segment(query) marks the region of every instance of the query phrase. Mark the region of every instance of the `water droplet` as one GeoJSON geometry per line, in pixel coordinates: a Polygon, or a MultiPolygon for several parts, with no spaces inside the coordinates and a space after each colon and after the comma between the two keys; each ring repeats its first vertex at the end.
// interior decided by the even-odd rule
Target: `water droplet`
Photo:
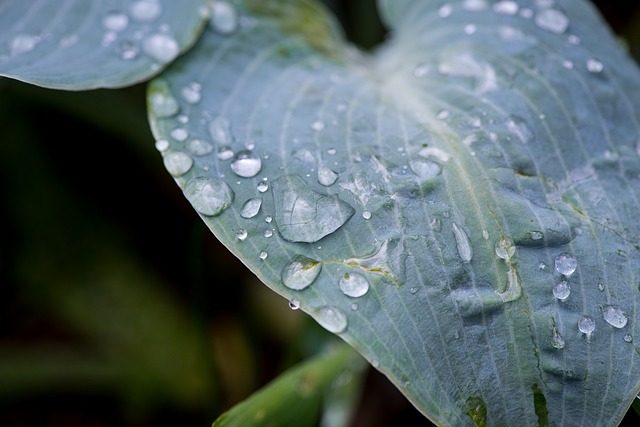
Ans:
{"type": "Polygon", "coordinates": [[[262,198],[256,197],[258,198],[252,198],[246,201],[242,207],[240,214],[243,218],[248,219],[255,217],[259,212],[262,205],[262,198]]]}
{"type": "Polygon", "coordinates": [[[532,231],[530,234],[531,239],[534,240],[539,240],[543,239],[544,235],[542,232],[538,231],[532,231]]]}
{"type": "Polygon", "coordinates": [[[450,114],[448,110],[442,110],[438,112],[436,116],[439,120],[444,120],[448,118],[450,114]]]}
{"type": "Polygon", "coordinates": [[[453,8],[451,5],[447,4],[441,6],[438,11],[438,15],[442,18],[444,18],[448,17],[452,14],[453,10],[453,8]]]}
{"type": "Polygon", "coordinates": [[[176,151],[168,153],[164,156],[163,160],[165,167],[169,173],[175,177],[179,177],[189,171],[193,165],[193,161],[191,157],[183,152],[176,151]]]}
{"type": "Polygon", "coordinates": [[[116,49],[116,53],[121,59],[126,60],[132,60],[138,57],[139,53],[139,49],[137,45],[133,40],[125,39],[120,42],[116,49]]]}
{"type": "Polygon", "coordinates": [[[374,368],[378,368],[380,364],[378,360],[377,359],[373,359],[371,362],[371,364],[374,368]]]}
{"type": "Polygon", "coordinates": [[[413,160],[409,162],[409,166],[416,176],[422,179],[430,179],[434,178],[438,176],[442,173],[442,167],[438,163],[428,160],[419,159],[417,160],[413,160]]]}
{"type": "Polygon", "coordinates": [[[137,21],[146,23],[155,21],[160,15],[162,11],[162,8],[160,2],[153,0],[139,0],[132,3],[129,10],[133,19],[137,21]]]}
{"type": "Polygon", "coordinates": [[[455,223],[453,223],[452,228],[453,232],[456,242],[458,254],[463,262],[470,262],[472,258],[472,250],[469,239],[465,231],[461,228],[455,223]]]}
{"type": "Polygon", "coordinates": [[[268,256],[268,253],[265,251],[261,251],[259,255],[259,258],[262,260],[266,260],[268,256]]]}
{"type": "Polygon", "coordinates": [[[189,134],[187,130],[184,128],[178,127],[173,129],[170,133],[173,139],[177,141],[182,142],[186,140],[188,138],[189,134]]]}
{"type": "Polygon", "coordinates": [[[292,242],[302,242],[313,243],[334,232],[344,225],[355,212],[353,208],[336,195],[326,195],[311,190],[299,176],[285,176],[273,182],[272,187],[276,211],[276,221],[279,233],[286,240],[292,242]]]}
{"type": "Polygon", "coordinates": [[[589,72],[597,74],[602,72],[604,70],[604,66],[602,62],[595,58],[589,58],[586,63],[586,67],[589,72]]]}
{"type": "Polygon", "coordinates": [[[559,349],[563,349],[565,346],[565,340],[555,326],[552,329],[552,335],[551,339],[552,341],[551,343],[554,348],[559,349]]]}
{"type": "Polygon", "coordinates": [[[587,335],[588,339],[589,338],[591,334],[595,329],[596,325],[595,322],[592,317],[586,316],[582,316],[578,321],[578,327],[579,331],[587,335]]]}
{"type": "Polygon", "coordinates": [[[549,8],[541,11],[536,15],[535,20],[536,25],[540,28],[557,34],[561,34],[565,32],[569,25],[569,18],[562,12],[560,10],[549,8]]]}
{"type": "Polygon", "coordinates": [[[265,222],[267,223],[271,223],[273,219],[271,216],[266,216],[265,218],[265,222]]]}
{"type": "Polygon", "coordinates": [[[198,177],[189,181],[183,190],[186,197],[190,202],[196,211],[207,216],[215,216],[219,215],[233,203],[234,197],[234,193],[226,182],[218,179],[202,177],[198,177]]]}
{"type": "Polygon", "coordinates": [[[482,236],[484,240],[488,240],[490,236],[488,231],[484,229],[482,231],[482,236]]]}
{"type": "Polygon", "coordinates": [[[288,265],[284,267],[281,276],[283,284],[287,287],[294,290],[303,290],[312,284],[316,279],[320,273],[322,268],[322,263],[319,262],[301,255],[296,255],[288,265]]]}
{"type": "Polygon", "coordinates": [[[231,129],[231,125],[228,119],[224,117],[218,116],[212,120],[209,126],[209,131],[212,138],[215,143],[222,145],[230,145],[233,141],[231,129]]]}
{"type": "Polygon", "coordinates": [[[362,217],[366,220],[370,219],[372,216],[371,212],[369,211],[365,211],[362,213],[362,217]]]}
{"type": "Polygon", "coordinates": [[[468,24],[464,26],[464,33],[468,35],[471,35],[476,33],[477,29],[476,25],[472,24],[468,24]]]}
{"type": "Polygon", "coordinates": [[[605,321],[616,328],[623,328],[626,326],[628,319],[620,308],[616,306],[610,305],[603,307],[603,317],[605,321]]]}
{"type": "Polygon", "coordinates": [[[565,301],[570,295],[570,287],[567,281],[562,281],[558,283],[553,287],[553,294],[557,299],[561,301],[565,301]]]}
{"type": "Polygon", "coordinates": [[[348,324],[348,320],[346,315],[339,307],[327,306],[319,309],[317,313],[317,320],[319,324],[330,332],[335,333],[341,333],[345,331],[348,324]]]}
{"type": "Polygon", "coordinates": [[[223,161],[232,159],[233,158],[235,154],[234,153],[229,146],[221,146],[218,150],[217,157],[219,160],[223,160],[223,161]]]}
{"type": "Polygon", "coordinates": [[[248,233],[247,230],[243,229],[241,229],[237,231],[236,236],[237,239],[243,241],[248,237],[248,233]]]}
{"type": "Polygon", "coordinates": [[[260,193],[262,193],[266,192],[269,188],[269,186],[267,182],[263,181],[258,184],[257,189],[260,193]]]}
{"type": "Polygon", "coordinates": [[[465,0],[462,6],[465,10],[470,11],[477,11],[485,9],[487,6],[487,4],[485,0],[465,0]]]}
{"type": "Polygon", "coordinates": [[[418,292],[419,288],[420,287],[414,287],[410,288],[410,293],[412,294],[416,294],[418,292]]]}
{"type": "Polygon", "coordinates": [[[330,148],[327,150],[327,154],[330,155],[335,155],[337,152],[338,151],[334,148],[330,148]]]}
{"type": "Polygon", "coordinates": [[[568,60],[563,60],[562,62],[562,66],[566,69],[570,70],[574,68],[573,62],[572,62],[568,60]]]}
{"type": "Polygon", "coordinates": [[[317,132],[324,130],[325,126],[325,124],[321,121],[316,121],[311,124],[312,131],[313,130],[317,132]]]}
{"type": "Polygon", "coordinates": [[[230,166],[233,172],[240,177],[250,178],[256,176],[260,171],[262,167],[261,158],[251,151],[247,150],[242,150],[235,154],[234,159],[230,166]]]}
{"type": "Polygon", "coordinates": [[[196,104],[200,102],[201,98],[201,86],[194,82],[189,85],[185,87],[181,90],[181,94],[184,100],[190,104],[196,104]]]}
{"type": "Polygon", "coordinates": [[[498,13],[509,15],[514,15],[518,12],[519,8],[518,4],[514,1],[510,0],[503,0],[498,2],[493,5],[493,10],[498,13]]]}
{"type": "Polygon", "coordinates": [[[24,34],[17,34],[12,40],[10,44],[10,52],[12,56],[14,56],[30,52],[35,49],[35,48],[40,41],[40,37],[34,35],[24,34]]]}
{"type": "Polygon", "coordinates": [[[167,34],[153,34],[145,39],[143,43],[143,49],[144,53],[156,61],[162,64],[166,64],[174,60],[180,52],[180,47],[174,38],[167,34]]]}
{"type": "Polygon", "coordinates": [[[155,148],[160,152],[162,152],[166,151],[169,147],[170,145],[168,141],[163,139],[159,140],[157,140],[155,144],[155,148]]]}
{"type": "Polygon", "coordinates": [[[623,340],[628,343],[629,343],[633,342],[633,338],[631,334],[626,334],[625,336],[624,334],[623,340]]]}
{"type": "Polygon", "coordinates": [[[495,252],[498,257],[505,260],[509,260],[515,253],[515,245],[512,239],[508,237],[504,237],[499,239],[495,246],[495,252]]]}
{"type": "Polygon", "coordinates": [[[104,29],[108,31],[119,32],[123,31],[127,28],[129,23],[129,19],[127,15],[122,13],[116,12],[110,12],[105,15],[102,20],[102,25],[104,29]]]}
{"type": "Polygon", "coordinates": [[[198,156],[203,156],[208,154],[212,152],[214,148],[211,144],[201,139],[197,138],[193,138],[187,142],[186,147],[193,155],[198,156]]]}
{"type": "Polygon", "coordinates": [[[173,116],[179,112],[179,102],[172,96],[167,82],[162,79],[156,79],[151,84],[151,108],[155,116],[161,118],[165,118],[173,116]]]}
{"type": "Polygon", "coordinates": [[[532,140],[534,136],[533,131],[529,127],[524,120],[516,116],[511,116],[506,122],[507,129],[511,132],[524,144],[528,143],[532,140]]]}
{"type": "Polygon", "coordinates": [[[546,264],[544,262],[540,262],[538,266],[539,269],[542,270],[546,269],[546,264]]]}
{"type": "Polygon", "coordinates": [[[268,229],[264,231],[263,235],[265,238],[269,238],[273,236],[273,230],[269,229],[268,229]]]}
{"type": "Polygon", "coordinates": [[[289,301],[289,305],[290,309],[294,310],[298,310],[300,307],[300,301],[297,299],[293,299],[289,301]]]}
{"type": "Polygon", "coordinates": [[[346,273],[340,278],[339,282],[339,286],[342,292],[347,296],[356,298],[360,297],[364,295],[368,292],[370,286],[368,281],[365,276],[358,273],[346,273]]]}
{"type": "Polygon", "coordinates": [[[333,185],[339,176],[337,173],[326,167],[319,167],[317,174],[318,178],[318,182],[322,185],[327,187],[333,185]]]}
{"type": "Polygon", "coordinates": [[[234,6],[226,1],[219,0],[212,3],[210,24],[214,31],[222,35],[228,35],[233,33],[237,30],[238,24],[238,15],[234,6]]]}
{"type": "Polygon", "coordinates": [[[559,255],[555,258],[555,267],[557,272],[565,276],[569,276],[574,273],[577,267],[577,262],[576,258],[572,255],[566,252],[559,255]]]}
{"type": "Polygon", "coordinates": [[[603,283],[598,283],[598,285],[597,285],[599,290],[602,291],[604,291],[605,287],[603,283]]]}

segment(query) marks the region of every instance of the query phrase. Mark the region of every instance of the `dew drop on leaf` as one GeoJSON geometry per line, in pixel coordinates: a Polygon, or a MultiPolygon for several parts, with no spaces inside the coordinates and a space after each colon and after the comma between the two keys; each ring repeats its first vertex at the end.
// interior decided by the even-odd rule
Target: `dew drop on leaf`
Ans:
{"type": "Polygon", "coordinates": [[[628,319],[620,308],[616,306],[608,305],[603,308],[603,317],[606,322],[612,326],[620,329],[625,327],[627,323],[628,319]]]}
{"type": "Polygon", "coordinates": [[[132,3],[129,9],[131,16],[135,21],[143,23],[147,23],[155,21],[160,15],[162,11],[161,3],[157,0],[139,0],[132,3]]]}
{"type": "Polygon", "coordinates": [[[366,220],[367,220],[371,219],[372,215],[370,211],[365,211],[362,213],[362,217],[366,220]]]}
{"type": "Polygon", "coordinates": [[[236,238],[239,240],[243,241],[248,237],[248,233],[247,230],[243,229],[241,229],[236,232],[236,238]]]}
{"type": "Polygon", "coordinates": [[[206,216],[218,216],[233,203],[234,197],[234,193],[226,182],[218,179],[202,177],[198,177],[189,181],[184,189],[184,194],[196,211],[206,216]]]}
{"type": "Polygon", "coordinates": [[[519,8],[518,4],[514,1],[510,0],[501,0],[493,5],[493,9],[495,12],[507,15],[514,15],[518,12],[519,8]]]}
{"type": "Polygon", "coordinates": [[[243,218],[248,219],[255,217],[259,212],[262,205],[262,198],[256,197],[257,198],[252,198],[246,201],[242,207],[240,214],[243,218]]]}
{"type": "Polygon", "coordinates": [[[146,38],[143,42],[143,50],[146,55],[158,62],[162,64],[166,64],[174,60],[179,55],[180,48],[176,40],[169,35],[156,33],[146,38]]]}
{"type": "Polygon", "coordinates": [[[175,177],[179,177],[189,171],[193,165],[193,161],[190,156],[183,152],[176,151],[168,153],[164,156],[163,160],[165,167],[169,173],[175,177]]]}
{"type": "Polygon", "coordinates": [[[569,18],[561,11],[553,8],[549,8],[541,11],[536,15],[535,20],[536,25],[540,28],[557,34],[561,34],[565,32],[569,26],[569,18]]]}
{"type": "Polygon", "coordinates": [[[27,34],[17,34],[12,40],[10,44],[10,52],[12,56],[15,56],[30,52],[34,50],[40,40],[38,36],[27,34]]]}
{"type": "Polygon", "coordinates": [[[235,32],[238,26],[238,15],[234,6],[226,1],[218,0],[213,2],[211,9],[210,25],[215,32],[222,35],[229,35],[235,32]]]}
{"type": "Polygon", "coordinates": [[[577,262],[576,258],[572,255],[566,252],[559,255],[555,258],[555,267],[557,272],[565,276],[569,276],[574,273],[577,268],[577,262]]]}
{"type": "Polygon", "coordinates": [[[184,128],[180,127],[175,127],[170,133],[172,138],[177,141],[181,142],[185,141],[188,137],[189,135],[188,131],[184,128]]]}
{"type": "Polygon", "coordinates": [[[453,223],[452,228],[456,243],[458,253],[462,261],[467,263],[471,261],[473,255],[471,245],[468,237],[464,229],[460,228],[457,224],[453,223]]]}
{"type": "Polygon", "coordinates": [[[221,145],[230,145],[232,142],[231,124],[227,118],[219,116],[212,120],[209,126],[209,132],[214,142],[221,145]]]}
{"type": "Polygon", "coordinates": [[[189,104],[196,104],[200,102],[201,98],[201,86],[193,81],[192,83],[184,87],[181,91],[182,98],[189,104]]]}
{"type": "Polygon", "coordinates": [[[297,299],[293,299],[289,301],[289,307],[293,310],[298,310],[300,307],[300,301],[297,299]]]}
{"type": "Polygon", "coordinates": [[[102,20],[102,25],[105,30],[110,31],[116,32],[120,32],[124,30],[128,27],[129,23],[129,19],[127,15],[122,13],[116,12],[110,12],[105,15],[102,20]]]}
{"type": "Polygon", "coordinates": [[[193,155],[198,156],[203,156],[208,154],[212,152],[214,148],[211,144],[199,138],[193,138],[186,143],[187,148],[193,155]]]}
{"type": "Polygon", "coordinates": [[[316,279],[320,273],[322,268],[322,263],[301,255],[295,255],[290,263],[285,266],[282,272],[281,277],[283,284],[287,287],[294,290],[303,290],[312,284],[316,279]]]}
{"type": "Polygon", "coordinates": [[[322,185],[327,187],[333,185],[339,176],[336,172],[326,167],[320,167],[317,174],[318,178],[318,182],[322,185]]]}
{"type": "Polygon", "coordinates": [[[161,79],[157,79],[151,83],[151,108],[154,114],[155,115],[160,118],[167,118],[176,115],[179,111],[179,102],[172,96],[167,82],[161,79]]]}
{"type": "Polygon", "coordinates": [[[633,342],[633,338],[632,335],[628,334],[626,334],[625,336],[624,334],[623,340],[628,343],[629,343],[633,342]]]}
{"type": "Polygon", "coordinates": [[[508,237],[504,237],[499,239],[495,246],[495,252],[498,257],[505,260],[509,260],[515,253],[515,245],[512,239],[508,237]]]}
{"type": "Polygon", "coordinates": [[[534,240],[540,240],[544,238],[544,234],[542,232],[538,231],[532,231],[530,234],[531,239],[534,240]]]}
{"type": "Polygon", "coordinates": [[[554,297],[561,301],[565,301],[570,295],[570,288],[568,282],[564,281],[562,281],[558,283],[553,287],[553,293],[554,297]]]}
{"type": "Polygon", "coordinates": [[[356,298],[360,297],[364,295],[368,292],[370,285],[366,277],[361,274],[357,273],[346,273],[339,279],[339,286],[342,292],[346,295],[350,297],[356,298]]]}
{"type": "Polygon", "coordinates": [[[442,167],[438,163],[428,160],[417,159],[409,162],[409,166],[416,176],[422,179],[430,179],[434,178],[438,176],[442,173],[442,167]]]}
{"type": "Polygon", "coordinates": [[[594,319],[589,316],[582,316],[578,321],[578,327],[579,331],[587,335],[587,337],[590,337],[591,333],[595,330],[596,325],[594,319]]]}
{"type": "Polygon", "coordinates": [[[462,5],[463,8],[468,11],[477,11],[485,9],[487,6],[486,0],[465,0],[462,5]]]}
{"type": "Polygon", "coordinates": [[[261,158],[251,151],[249,150],[242,150],[235,154],[234,159],[230,166],[233,172],[240,177],[250,178],[256,176],[260,171],[262,167],[261,158]]]}
{"type": "Polygon", "coordinates": [[[219,147],[217,154],[217,158],[224,161],[229,160],[233,158],[235,154],[234,153],[230,147],[226,145],[219,147]]]}
{"type": "Polygon", "coordinates": [[[161,140],[157,140],[155,144],[155,148],[160,152],[162,152],[166,151],[169,147],[170,145],[168,141],[164,139],[159,139],[161,140]]]}
{"type": "Polygon", "coordinates": [[[265,193],[269,188],[269,187],[268,183],[263,181],[258,184],[257,189],[260,193],[265,193]]]}
{"type": "Polygon", "coordinates": [[[265,251],[261,251],[259,255],[259,258],[262,260],[266,260],[268,256],[268,253],[265,251]]]}
{"type": "Polygon", "coordinates": [[[587,70],[592,73],[596,74],[600,73],[604,70],[604,66],[602,62],[595,58],[591,58],[587,60],[586,65],[587,70]]]}
{"type": "Polygon", "coordinates": [[[346,315],[339,307],[327,306],[319,309],[317,313],[317,320],[319,324],[330,332],[338,334],[344,332],[346,329],[348,324],[348,320],[346,315]]]}

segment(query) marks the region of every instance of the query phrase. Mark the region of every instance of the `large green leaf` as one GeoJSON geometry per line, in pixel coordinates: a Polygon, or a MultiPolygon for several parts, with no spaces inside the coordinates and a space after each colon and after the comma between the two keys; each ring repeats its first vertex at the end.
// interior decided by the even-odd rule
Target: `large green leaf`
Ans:
{"type": "Polygon", "coordinates": [[[121,87],[145,80],[156,74],[178,55],[192,45],[198,36],[209,13],[208,0],[185,0],[181,1],[151,0],[6,0],[0,3],[0,75],[51,88],[77,90],[104,87],[121,87]]]}
{"type": "Polygon", "coordinates": [[[301,0],[276,1],[240,0],[233,3],[243,19],[225,36],[210,28],[191,52],[149,87],[150,120],[166,167],[215,235],[267,284],[359,350],[376,367],[386,374],[421,411],[439,425],[616,425],[640,388],[638,336],[640,167],[639,148],[640,74],[587,1],[457,1],[384,0],[379,3],[394,36],[372,57],[346,46],[332,18],[317,4],[301,0]],[[185,100],[180,93],[195,86],[200,90],[198,99],[185,100]]]}

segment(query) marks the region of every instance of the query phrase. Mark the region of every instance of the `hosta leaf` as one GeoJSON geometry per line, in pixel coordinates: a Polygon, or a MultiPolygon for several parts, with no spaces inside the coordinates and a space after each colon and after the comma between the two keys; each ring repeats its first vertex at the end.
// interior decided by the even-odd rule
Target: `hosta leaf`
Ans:
{"type": "Polygon", "coordinates": [[[367,56],[346,45],[330,16],[315,3],[300,0],[233,2],[241,18],[236,29],[223,35],[210,28],[195,48],[149,88],[150,119],[166,166],[214,234],[272,289],[293,301],[327,329],[340,335],[394,382],[421,411],[440,425],[615,425],[631,404],[640,383],[638,350],[640,209],[640,162],[638,158],[640,75],[587,1],[452,1],[386,0],[379,3],[393,36],[375,55],[367,56]],[[185,98],[184,90],[199,88],[198,99],[185,98]]]}
{"type": "Polygon", "coordinates": [[[209,12],[208,6],[209,0],[188,0],[184,1],[150,0],[6,0],[0,3],[0,75],[46,87],[73,90],[127,86],[148,79],[157,73],[182,52],[192,45],[200,33],[209,12]]]}

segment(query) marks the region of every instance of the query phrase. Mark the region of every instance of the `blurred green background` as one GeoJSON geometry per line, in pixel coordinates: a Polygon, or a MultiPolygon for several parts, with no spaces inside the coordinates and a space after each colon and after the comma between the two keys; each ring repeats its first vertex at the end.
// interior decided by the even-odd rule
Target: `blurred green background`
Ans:
{"type": "MultiPolygon", "coordinates": [[[[208,426],[221,413],[282,372],[336,339],[300,312],[288,310],[287,302],[263,286],[207,230],[163,167],[146,121],[144,84],[122,90],[69,93],[41,89],[0,78],[0,286],[0,426],[208,426]]],[[[429,424],[382,375],[372,370],[367,373],[360,400],[352,419],[351,426],[416,426],[429,424]]],[[[348,37],[368,49],[383,39],[385,33],[376,18],[372,0],[326,0],[345,25],[348,37]]],[[[635,57],[640,58],[640,2],[624,0],[595,2],[635,57]]],[[[624,423],[637,426],[638,416],[631,412],[624,423]]]]}

